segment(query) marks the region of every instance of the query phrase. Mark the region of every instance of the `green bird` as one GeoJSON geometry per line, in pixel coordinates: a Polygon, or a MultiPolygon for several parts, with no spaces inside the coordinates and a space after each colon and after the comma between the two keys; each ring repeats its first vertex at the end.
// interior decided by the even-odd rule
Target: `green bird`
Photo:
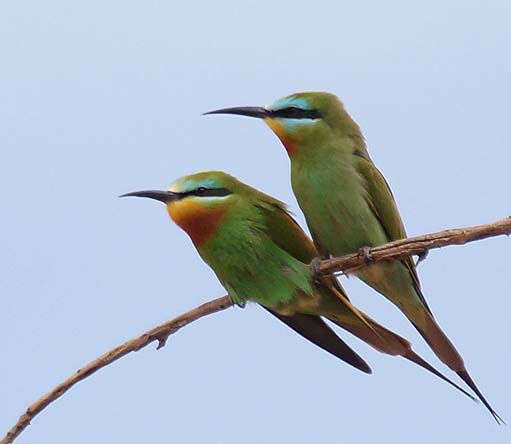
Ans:
{"type": "MultiPolygon", "coordinates": [[[[293,191],[304,214],[314,242],[323,257],[344,255],[406,237],[406,232],[388,183],[369,157],[364,138],[359,127],[335,95],[322,92],[310,92],[293,94],[278,100],[269,107],[238,107],[215,110],[205,114],[235,114],[263,119],[278,137],[287,151],[291,164],[291,179],[293,191]]],[[[358,277],[397,306],[412,323],[441,361],[458,374],[477,395],[498,422],[503,421],[485,399],[466,369],[462,357],[435,320],[422,292],[416,268],[412,258],[397,261],[376,263],[356,271],[358,277]]]]}
{"type": "Polygon", "coordinates": [[[357,309],[351,304],[343,289],[333,275],[315,279],[308,264],[318,255],[314,245],[287,211],[284,204],[222,172],[207,172],[184,177],[174,182],[167,191],[139,191],[122,195],[155,199],[164,203],[172,220],[188,234],[201,257],[213,270],[235,304],[243,307],[247,301],[256,302],[294,330],[315,344],[356,368],[366,373],[372,373],[369,365],[339,337],[334,332],[321,317],[328,319],[383,353],[402,356],[436,375],[473,399],[471,395],[444,376],[414,352],[407,340],[385,328],[357,309]]]}

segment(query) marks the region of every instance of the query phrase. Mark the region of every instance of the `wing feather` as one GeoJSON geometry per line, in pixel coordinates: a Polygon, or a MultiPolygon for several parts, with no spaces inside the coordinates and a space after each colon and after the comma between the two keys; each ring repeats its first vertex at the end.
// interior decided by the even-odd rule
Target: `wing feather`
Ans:
{"type": "MultiPolygon", "coordinates": [[[[386,180],[373,163],[361,157],[358,163],[358,171],[364,179],[367,193],[367,202],[373,213],[379,222],[386,235],[389,242],[405,238],[407,237],[403,222],[401,218],[392,192],[386,180]]],[[[417,294],[422,303],[427,310],[432,315],[431,311],[421,290],[419,278],[412,257],[400,260],[408,270],[412,279],[417,294]]]]}

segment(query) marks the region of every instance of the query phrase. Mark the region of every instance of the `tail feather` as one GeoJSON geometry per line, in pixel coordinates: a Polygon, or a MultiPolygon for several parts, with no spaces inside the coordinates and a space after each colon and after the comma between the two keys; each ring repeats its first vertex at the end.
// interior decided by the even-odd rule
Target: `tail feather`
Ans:
{"type": "Polygon", "coordinates": [[[406,354],[402,355],[404,358],[420,366],[438,377],[457,389],[473,400],[477,402],[477,399],[465,390],[451,380],[445,376],[426,361],[412,350],[410,348],[406,354]]]}
{"type": "Polygon", "coordinates": [[[263,306],[268,311],[295,331],[313,343],[361,371],[370,374],[372,371],[369,365],[348,345],[340,338],[335,333],[319,316],[310,315],[299,313],[289,316],[282,315],[268,308],[263,306]]]}
{"type": "Polygon", "coordinates": [[[357,276],[381,294],[398,307],[415,327],[422,336],[439,359],[451,369],[456,372],[464,370],[464,363],[462,357],[434,319],[420,288],[418,277],[413,266],[408,266],[400,261],[391,263],[383,263],[375,268],[368,267],[357,272],[357,276]]]}
{"type": "Polygon", "coordinates": [[[499,424],[505,424],[501,417],[493,409],[470,376],[465,367],[463,359],[453,344],[445,334],[429,312],[424,311],[423,325],[420,326],[412,320],[414,326],[442,362],[459,375],[462,380],[471,388],[499,424]]]}
{"type": "Polygon", "coordinates": [[[376,335],[377,333],[366,319],[366,316],[357,309],[349,300],[343,291],[341,291],[333,285],[324,281],[324,285],[331,290],[331,291],[344,305],[352,314],[368,328],[372,330],[376,335]]]}
{"type": "Polygon", "coordinates": [[[505,421],[503,420],[491,406],[480,391],[475,383],[467,371],[465,370],[456,372],[460,377],[476,394],[492,415],[496,421],[499,425],[503,424],[506,425],[505,421]]]}
{"type": "Polygon", "coordinates": [[[431,365],[412,350],[410,342],[404,338],[389,330],[379,324],[364,314],[367,323],[371,324],[371,331],[361,324],[355,325],[349,322],[344,322],[339,319],[329,318],[339,326],[353,334],[379,351],[391,355],[399,355],[420,366],[440,378],[470,398],[475,401],[476,399],[465,390],[437,370],[431,365]]]}
{"type": "Polygon", "coordinates": [[[440,360],[452,370],[456,372],[464,370],[465,368],[463,359],[453,344],[430,314],[430,313],[424,310],[424,316],[420,326],[415,320],[410,319],[417,330],[428,344],[440,360]]]}

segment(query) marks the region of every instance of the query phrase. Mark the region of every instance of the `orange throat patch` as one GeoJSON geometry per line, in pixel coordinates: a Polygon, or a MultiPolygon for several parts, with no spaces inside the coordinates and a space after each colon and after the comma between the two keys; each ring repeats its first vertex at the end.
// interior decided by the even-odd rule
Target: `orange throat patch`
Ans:
{"type": "Polygon", "coordinates": [[[297,148],[295,140],[290,137],[286,132],[282,124],[276,120],[269,118],[265,118],[264,121],[268,125],[281,141],[287,152],[290,158],[295,152],[297,148]]]}
{"type": "Polygon", "coordinates": [[[216,208],[209,208],[202,203],[199,203],[189,199],[173,202],[167,205],[169,215],[173,221],[189,235],[196,247],[200,247],[206,243],[215,233],[220,222],[227,211],[228,207],[216,208]]]}

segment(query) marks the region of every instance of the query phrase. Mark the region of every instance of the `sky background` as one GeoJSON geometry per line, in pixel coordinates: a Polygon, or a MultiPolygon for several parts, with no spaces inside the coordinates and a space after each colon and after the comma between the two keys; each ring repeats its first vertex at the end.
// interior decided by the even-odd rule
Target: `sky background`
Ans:
{"type": "MultiPolygon", "coordinates": [[[[290,187],[288,158],[279,141],[261,121],[233,116],[201,117],[202,112],[226,106],[268,104],[285,95],[309,89],[335,92],[362,128],[372,157],[391,185],[410,235],[488,222],[510,215],[511,3],[504,1],[399,2],[197,1],[92,1],[84,2],[46,1],[3,2],[0,20],[0,181],[2,208],[0,223],[0,336],[3,340],[0,367],[0,435],[4,435],[29,404],[83,365],[114,346],[205,301],[226,294],[211,271],[202,263],[187,236],[170,222],[163,208],[150,201],[117,199],[122,192],[164,187],[181,175],[219,168],[286,202],[304,223],[290,187]]],[[[352,443],[511,442],[511,429],[497,426],[488,412],[434,377],[402,359],[385,356],[341,332],[373,367],[374,375],[366,376],[310,344],[254,304],[244,309],[232,309],[195,322],[171,338],[165,348],[157,352],[153,346],[126,357],[79,384],[39,415],[18,439],[17,443],[203,443],[352,443]]],[[[511,423],[511,386],[509,380],[510,240],[504,237],[433,251],[419,269],[424,292],[440,324],[459,348],[474,379],[503,418],[511,423]]],[[[408,337],[422,355],[451,377],[396,308],[353,277],[341,280],[353,300],[380,322],[408,337]]]]}

